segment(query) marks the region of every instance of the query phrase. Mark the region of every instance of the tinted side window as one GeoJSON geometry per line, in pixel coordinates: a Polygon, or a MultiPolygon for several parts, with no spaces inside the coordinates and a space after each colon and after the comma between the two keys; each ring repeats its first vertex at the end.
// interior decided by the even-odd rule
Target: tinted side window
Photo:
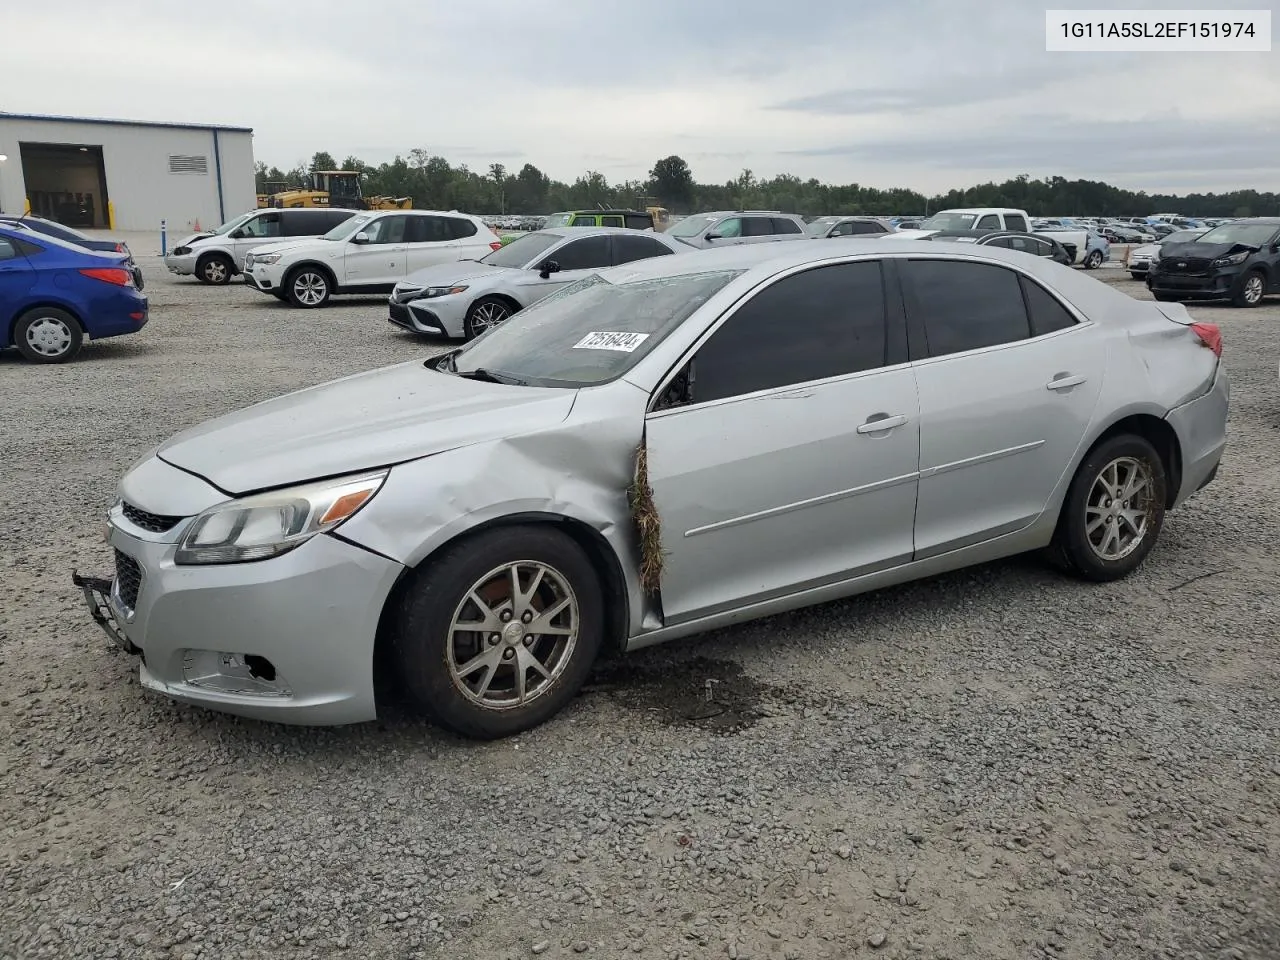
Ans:
{"type": "Polygon", "coordinates": [[[1078,323],[1075,318],[1058,299],[1037,283],[1025,277],[1020,277],[1030,319],[1032,336],[1038,336],[1074,326],[1078,323]]]}
{"type": "Polygon", "coordinates": [[[472,221],[458,217],[445,218],[449,233],[453,239],[465,239],[476,235],[478,231],[476,226],[472,221]]]}
{"type": "Polygon", "coordinates": [[[19,254],[29,257],[44,253],[47,249],[39,245],[24,238],[16,238],[11,241],[19,254]]]}
{"type": "Polygon", "coordinates": [[[603,235],[597,235],[578,239],[566,244],[548,256],[558,263],[562,271],[605,268],[611,265],[610,237],[603,235]]]}
{"type": "Polygon", "coordinates": [[[874,261],[821,267],[779,280],[755,295],[725,322],[698,351],[693,362],[693,402],[704,402],[876,368],[884,365],[886,344],[885,301],[880,265],[874,261]]]}
{"type": "Polygon", "coordinates": [[[906,272],[912,311],[923,322],[930,356],[936,357],[1026,339],[1029,335],[1029,324],[1017,275],[1012,271],[992,265],[957,261],[931,260],[908,261],[906,272]]]}
{"type": "Polygon", "coordinates": [[[18,254],[15,245],[5,238],[0,237],[0,261],[17,258],[18,254]]]}
{"type": "Polygon", "coordinates": [[[1013,214],[1006,214],[1005,217],[1006,228],[1011,230],[1024,231],[1028,231],[1028,226],[1025,219],[1021,215],[1013,214]]]}
{"type": "Polygon", "coordinates": [[[873,222],[863,221],[857,221],[853,223],[853,233],[862,235],[877,234],[881,234],[887,232],[882,225],[873,222]]]}
{"type": "Polygon", "coordinates": [[[980,218],[974,229],[981,230],[996,230],[1001,228],[999,218],[995,215],[989,214],[980,218]]]}
{"type": "Polygon", "coordinates": [[[1006,237],[998,237],[990,240],[985,245],[1010,249],[1014,246],[1012,238],[1006,237]]]}
{"type": "Polygon", "coordinates": [[[330,224],[327,215],[320,213],[314,214],[306,213],[299,215],[287,212],[283,212],[280,217],[282,229],[279,236],[293,237],[314,236],[323,234],[335,224],[330,224]]]}
{"type": "Polygon", "coordinates": [[[601,225],[607,227],[616,227],[620,228],[624,226],[624,218],[621,216],[612,215],[610,216],[605,216],[601,218],[601,225]]]}
{"type": "Polygon", "coordinates": [[[628,214],[625,218],[625,226],[630,229],[645,230],[654,226],[651,216],[644,215],[628,214]]]}
{"type": "Polygon", "coordinates": [[[317,230],[317,235],[322,235],[340,224],[346,222],[354,213],[347,211],[328,211],[323,214],[323,221],[319,226],[317,230]]]}
{"type": "Polygon", "coordinates": [[[769,218],[763,217],[746,217],[744,220],[744,228],[743,235],[748,237],[761,236],[772,236],[775,232],[773,226],[774,221],[769,218]]]}
{"type": "Polygon", "coordinates": [[[778,234],[798,234],[803,232],[799,226],[792,220],[788,218],[772,218],[773,233],[778,234]]]}
{"type": "Polygon", "coordinates": [[[618,235],[613,237],[614,264],[623,264],[652,257],[673,254],[671,250],[661,243],[648,237],[641,236],[618,235]]]}
{"type": "Polygon", "coordinates": [[[420,243],[441,243],[448,242],[454,239],[449,223],[449,219],[435,216],[415,216],[407,218],[407,228],[404,238],[407,242],[420,243]]]}

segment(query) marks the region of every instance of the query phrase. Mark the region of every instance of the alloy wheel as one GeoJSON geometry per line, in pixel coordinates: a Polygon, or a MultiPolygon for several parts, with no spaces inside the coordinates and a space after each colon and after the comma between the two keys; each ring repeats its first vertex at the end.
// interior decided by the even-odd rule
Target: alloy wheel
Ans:
{"type": "Polygon", "coordinates": [[[1155,505],[1153,497],[1154,485],[1150,466],[1143,461],[1132,457],[1122,457],[1111,461],[1100,471],[1091,488],[1085,511],[1086,537],[1095,554],[1102,560],[1112,562],[1124,559],[1142,544],[1147,535],[1155,505]]]}
{"type": "Polygon", "coordinates": [[[53,358],[61,356],[71,348],[73,341],[73,334],[65,321],[57,317],[39,317],[27,327],[25,334],[26,343],[32,351],[44,357],[53,358]]]}
{"type": "Polygon", "coordinates": [[[227,267],[224,261],[218,259],[214,259],[206,262],[203,268],[204,278],[211,283],[218,284],[224,282],[227,278],[227,267]]]}
{"type": "Polygon", "coordinates": [[[550,689],[565,671],[577,646],[581,613],[579,601],[566,577],[550,565],[535,561],[515,561],[493,569],[474,584],[453,612],[446,648],[446,659],[452,683],[469,700],[489,710],[521,708],[550,689]]]}
{"type": "Polygon", "coordinates": [[[1249,276],[1245,282],[1243,292],[1243,297],[1246,302],[1252,305],[1257,303],[1262,299],[1263,293],[1263,281],[1261,276],[1255,273],[1249,276]]]}
{"type": "Polygon", "coordinates": [[[478,306],[474,311],[472,325],[477,334],[501,323],[510,316],[511,311],[502,304],[495,301],[489,301],[478,306]]]}
{"type": "Polygon", "coordinates": [[[293,284],[293,291],[297,299],[306,306],[317,306],[323,301],[327,288],[327,281],[318,274],[311,272],[303,272],[296,277],[293,284]]]}

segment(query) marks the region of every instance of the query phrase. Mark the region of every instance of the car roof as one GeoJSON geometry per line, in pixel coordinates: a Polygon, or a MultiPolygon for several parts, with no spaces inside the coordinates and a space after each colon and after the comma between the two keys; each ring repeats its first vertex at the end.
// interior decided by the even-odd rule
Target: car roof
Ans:
{"type": "Polygon", "coordinates": [[[101,257],[105,259],[118,260],[123,256],[102,251],[88,249],[79,244],[48,233],[33,230],[10,221],[0,222],[0,232],[7,236],[21,239],[40,244],[51,244],[64,249],[90,256],[101,257]]]}
{"type": "MultiPolygon", "coordinates": [[[[1255,217],[1253,218],[1243,218],[1231,221],[1234,224],[1253,224],[1273,226],[1280,226],[1280,218],[1274,217],[1255,217]]],[[[1184,228],[1187,229],[1196,229],[1194,228],[1184,228]]]]}
{"type": "MultiPolygon", "coordinates": [[[[603,227],[599,226],[585,227],[566,226],[562,227],[545,228],[525,235],[542,234],[566,237],[577,237],[599,235],[613,235],[632,236],[636,235],[666,238],[664,234],[646,230],[642,231],[630,228],[620,227],[603,227]]],[[[682,246],[678,240],[672,242],[682,246]]]]}

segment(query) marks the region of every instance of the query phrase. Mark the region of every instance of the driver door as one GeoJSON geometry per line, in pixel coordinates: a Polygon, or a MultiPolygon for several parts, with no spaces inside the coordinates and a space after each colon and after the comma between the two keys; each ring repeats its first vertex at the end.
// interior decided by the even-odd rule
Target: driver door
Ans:
{"type": "Polygon", "coordinates": [[[403,215],[387,215],[370,221],[363,230],[369,242],[359,243],[348,240],[344,258],[345,287],[371,288],[390,287],[407,275],[406,252],[407,244],[406,239],[410,217],[403,215]]]}
{"type": "Polygon", "coordinates": [[[560,270],[552,273],[546,278],[542,277],[536,265],[526,272],[519,285],[524,293],[524,305],[528,306],[567,285],[612,265],[612,244],[610,235],[597,234],[572,239],[550,250],[543,256],[542,261],[553,261],[560,266],[560,270]]]}
{"type": "Polygon", "coordinates": [[[251,249],[280,242],[282,230],[281,214],[277,212],[266,212],[250,219],[235,231],[239,236],[232,241],[232,253],[237,269],[243,269],[245,257],[251,249]]]}

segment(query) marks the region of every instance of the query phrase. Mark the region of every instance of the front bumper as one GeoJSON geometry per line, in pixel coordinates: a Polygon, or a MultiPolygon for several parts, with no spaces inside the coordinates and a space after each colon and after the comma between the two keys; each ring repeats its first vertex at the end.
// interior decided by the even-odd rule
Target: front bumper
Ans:
{"type": "Polygon", "coordinates": [[[246,285],[261,292],[273,294],[279,292],[283,281],[281,271],[272,269],[271,265],[254,264],[245,269],[242,274],[246,285]]]}
{"type": "Polygon", "coordinates": [[[195,274],[195,268],[197,257],[195,253],[178,256],[171,254],[165,256],[164,262],[170,273],[182,276],[191,276],[195,274]]]}
{"type": "Polygon", "coordinates": [[[1143,274],[1147,274],[1150,269],[1152,261],[1149,259],[1140,258],[1136,259],[1130,259],[1127,265],[1127,269],[1132,273],[1143,274]]]}
{"type": "Polygon", "coordinates": [[[454,338],[465,337],[465,319],[468,303],[457,296],[450,296],[417,300],[406,303],[397,302],[393,297],[389,302],[388,321],[407,330],[422,334],[432,334],[454,338]]]}
{"type": "Polygon", "coordinates": [[[1219,363],[1212,388],[1205,395],[1173,409],[1165,418],[1178,437],[1183,460],[1182,481],[1174,504],[1175,508],[1215,478],[1225,449],[1230,395],[1229,380],[1224,366],[1219,363]]]}
{"type": "Polygon", "coordinates": [[[374,642],[384,603],[404,566],[329,535],[319,535],[281,556],[258,562],[203,566],[174,566],[174,548],[189,518],[156,540],[134,535],[114,510],[108,540],[117,553],[117,574],[111,581],[75,575],[92,617],[118,647],[141,655],[140,677],[143,687],[187,703],[260,720],[297,724],[328,725],[361,722],[376,718],[373,676],[374,642]]]}
{"type": "Polygon", "coordinates": [[[1173,294],[1190,299],[1228,299],[1232,294],[1233,288],[1243,274],[1238,270],[1211,269],[1208,273],[1194,274],[1171,273],[1158,269],[1154,264],[1147,274],[1147,285],[1152,291],[1173,294]]]}

